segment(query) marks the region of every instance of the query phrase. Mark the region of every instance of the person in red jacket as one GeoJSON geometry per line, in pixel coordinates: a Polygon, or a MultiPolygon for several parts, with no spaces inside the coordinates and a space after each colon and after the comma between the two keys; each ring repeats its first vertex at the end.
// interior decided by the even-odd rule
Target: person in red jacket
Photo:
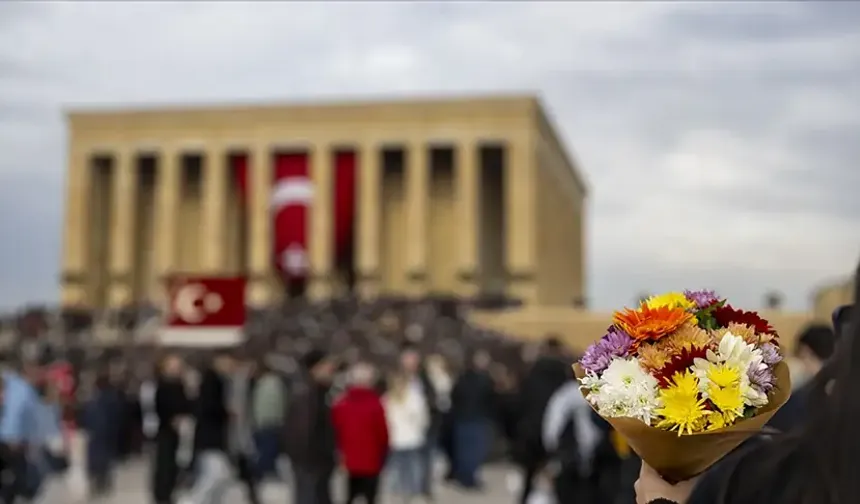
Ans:
{"type": "Polygon", "coordinates": [[[385,464],[389,448],[388,430],[385,414],[380,397],[374,389],[375,371],[368,363],[358,363],[350,371],[350,385],[343,396],[332,408],[333,421],[337,444],[343,466],[348,474],[347,503],[351,504],[363,496],[366,504],[374,504],[379,484],[379,477],[385,464]]]}

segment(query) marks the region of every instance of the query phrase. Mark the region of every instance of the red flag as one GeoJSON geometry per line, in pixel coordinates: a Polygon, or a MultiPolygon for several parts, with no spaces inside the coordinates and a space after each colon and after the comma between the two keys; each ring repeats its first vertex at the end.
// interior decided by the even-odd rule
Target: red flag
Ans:
{"type": "Polygon", "coordinates": [[[245,294],[246,279],[239,277],[201,277],[187,276],[173,279],[170,286],[170,306],[165,325],[160,334],[162,344],[173,345],[201,345],[206,346],[239,344],[243,338],[243,329],[246,319],[245,294]]]}
{"type": "Polygon", "coordinates": [[[306,277],[309,267],[307,230],[314,189],[308,173],[308,156],[304,153],[278,154],[275,159],[274,184],[271,203],[274,223],[274,258],[276,267],[290,278],[301,279],[306,277]]]}

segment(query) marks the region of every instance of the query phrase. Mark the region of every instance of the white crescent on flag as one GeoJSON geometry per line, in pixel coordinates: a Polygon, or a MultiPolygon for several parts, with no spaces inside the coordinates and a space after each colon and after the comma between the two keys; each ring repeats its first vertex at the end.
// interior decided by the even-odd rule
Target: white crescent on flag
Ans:
{"type": "Polygon", "coordinates": [[[196,306],[198,301],[205,295],[205,288],[202,284],[187,284],[180,288],[176,294],[173,307],[176,314],[184,321],[191,323],[200,322],[204,317],[200,309],[196,306]]]}
{"type": "MultiPolygon", "coordinates": [[[[304,212],[309,212],[312,204],[314,189],[313,184],[307,176],[303,175],[285,177],[276,181],[271,198],[271,211],[276,218],[284,211],[289,208],[304,208],[304,212]]],[[[300,276],[306,273],[309,267],[309,260],[304,245],[297,241],[287,242],[286,249],[279,252],[277,259],[280,267],[286,272],[292,275],[300,276]]]]}
{"type": "Polygon", "coordinates": [[[207,314],[218,312],[223,306],[223,299],[217,293],[207,292],[206,287],[199,283],[193,283],[184,286],[179,289],[175,297],[174,304],[174,310],[180,319],[188,323],[199,323],[205,318],[207,314]]]}
{"type": "Polygon", "coordinates": [[[276,211],[284,207],[293,205],[302,206],[308,206],[311,204],[314,192],[312,182],[306,177],[303,176],[299,177],[289,177],[278,180],[273,189],[271,200],[271,205],[272,211],[276,211]]]}

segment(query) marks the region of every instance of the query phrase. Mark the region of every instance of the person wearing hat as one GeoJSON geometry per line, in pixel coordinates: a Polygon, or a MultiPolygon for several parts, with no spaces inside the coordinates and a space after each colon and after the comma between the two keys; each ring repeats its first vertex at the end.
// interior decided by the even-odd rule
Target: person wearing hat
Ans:
{"type": "Polygon", "coordinates": [[[335,362],[322,350],[314,349],[305,354],[301,360],[301,369],[292,387],[290,404],[286,416],[283,439],[285,452],[290,459],[293,468],[294,484],[293,504],[331,504],[331,497],[329,489],[331,477],[335,467],[335,436],[330,406],[326,400],[336,366],[335,362]]]}

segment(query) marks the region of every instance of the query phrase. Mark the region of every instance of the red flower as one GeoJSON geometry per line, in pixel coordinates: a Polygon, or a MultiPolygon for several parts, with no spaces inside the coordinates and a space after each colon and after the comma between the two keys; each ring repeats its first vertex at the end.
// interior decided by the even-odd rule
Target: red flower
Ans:
{"type": "Polygon", "coordinates": [[[693,365],[696,358],[700,358],[705,359],[707,350],[706,346],[701,348],[694,346],[690,348],[683,348],[679,354],[673,356],[670,361],[653,374],[658,381],[661,388],[665,388],[672,384],[671,379],[676,373],[685,371],[693,365]]]}
{"type": "Polygon", "coordinates": [[[757,334],[777,335],[775,330],[768,321],[759,316],[757,312],[738,310],[728,305],[715,308],[712,314],[719,327],[726,327],[731,323],[743,324],[752,327],[757,334]]]}

